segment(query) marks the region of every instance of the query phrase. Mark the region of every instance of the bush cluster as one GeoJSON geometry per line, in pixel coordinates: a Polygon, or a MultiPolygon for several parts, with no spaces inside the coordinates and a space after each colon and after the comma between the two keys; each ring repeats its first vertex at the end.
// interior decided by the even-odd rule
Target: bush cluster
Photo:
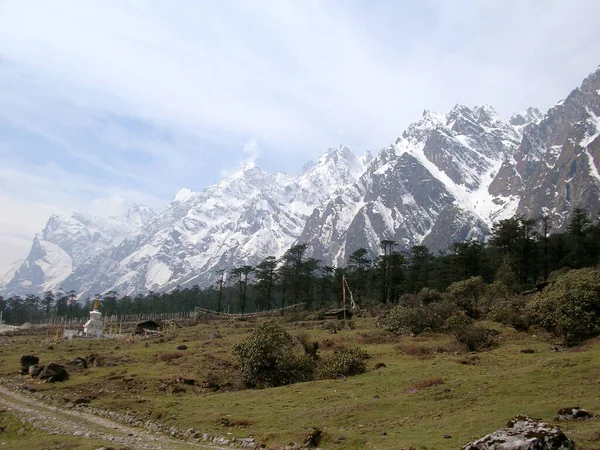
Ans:
{"type": "Polygon", "coordinates": [[[409,306],[399,305],[392,309],[388,317],[383,322],[384,327],[389,331],[398,334],[408,334],[417,335],[425,331],[433,331],[441,329],[444,325],[446,321],[456,310],[456,306],[449,302],[441,301],[442,302],[432,303],[426,307],[421,305],[409,306]]]}
{"type": "Polygon", "coordinates": [[[319,362],[319,373],[322,378],[330,378],[342,376],[352,376],[366,372],[367,367],[366,360],[370,357],[367,352],[357,347],[345,348],[334,351],[334,353],[328,357],[323,359],[319,362]]]}
{"type": "Polygon", "coordinates": [[[554,334],[566,345],[574,345],[586,338],[600,333],[600,271],[592,268],[573,270],[558,277],[555,282],[536,295],[526,307],[531,316],[532,323],[538,324],[554,334]]]}
{"type": "Polygon", "coordinates": [[[358,348],[347,348],[339,349],[329,356],[322,358],[317,354],[319,347],[318,343],[310,341],[307,335],[301,334],[296,340],[280,325],[273,321],[268,321],[256,327],[246,339],[234,346],[233,352],[238,363],[243,381],[246,387],[265,387],[278,386],[313,380],[317,372],[321,378],[358,375],[365,372],[367,367],[366,361],[369,357],[368,353],[358,348]]]}
{"type": "Polygon", "coordinates": [[[238,363],[245,385],[251,387],[257,387],[278,386],[311,380],[314,372],[314,359],[307,355],[299,355],[295,352],[293,337],[274,321],[267,321],[255,328],[245,340],[234,346],[234,354],[238,363]]]}
{"type": "Polygon", "coordinates": [[[459,342],[465,346],[470,351],[479,351],[494,347],[498,345],[498,331],[481,326],[481,325],[470,324],[465,326],[461,326],[455,329],[453,333],[457,340],[459,342]]]}
{"type": "Polygon", "coordinates": [[[489,310],[487,315],[488,319],[513,327],[518,331],[528,331],[530,319],[522,299],[516,298],[511,298],[500,301],[494,304],[489,310]]]}

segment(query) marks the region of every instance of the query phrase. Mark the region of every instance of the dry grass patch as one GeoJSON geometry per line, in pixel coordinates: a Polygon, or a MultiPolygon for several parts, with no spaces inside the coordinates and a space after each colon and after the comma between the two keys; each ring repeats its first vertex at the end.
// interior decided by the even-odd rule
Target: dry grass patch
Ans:
{"type": "Polygon", "coordinates": [[[415,393],[426,388],[443,384],[443,380],[439,377],[436,377],[423,380],[413,384],[404,391],[409,394],[415,393]]]}
{"type": "Polygon", "coordinates": [[[154,362],[164,362],[168,363],[173,361],[184,356],[184,353],[168,352],[166,353],[156,354],[154,357],[154,362]]]}
{"type": "Polygon", "coordinates": [[[253,421],[246,419],[234,419],[227,417],[221,417],[219,421],[220,426],[229,427],[245,428],[249,427],[253,425],[253,421]]]}

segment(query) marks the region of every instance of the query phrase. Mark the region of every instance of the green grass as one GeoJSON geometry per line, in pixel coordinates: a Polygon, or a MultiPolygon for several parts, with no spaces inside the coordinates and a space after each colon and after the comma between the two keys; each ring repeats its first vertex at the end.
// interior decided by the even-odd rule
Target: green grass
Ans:
{"type": "MultiPolygon", "coordinates": [[[[389,336],[375,325],[373,318],[355,319],[356,329],[331,334],[319,328],[320,322],[286,323],[285,327],[294,335],[304,333],[321,344],[321,355],[337,347],[358,345],[372,355],[369,368],[382,361],[387,367],[346,379],[324,380],[260,390],[235,390],[240,384],[232,357],[231,347],[243,338],[256,322],[208,322],[177,330],[161,342],[158,338],[131,344],[105,340],[60,342],[52,343],[47,335],[27,336],[0,336],[0,376],[27,379],[16,375],[20,354],[31,353],[39,356],[42,362],[67,360],[94,352],[108,361],[115,361],[117,366],[70,370],[71,379],[66,383],[44,384],[31,380],[27,383],[57,400],[93,396],[92,406],[136,413],[139,418],[149,418],[184,429],[192,427],[200,431],[240,437],[252,436],[270,446],[303,441],[313,426],[324,430],[322,448],[396,449],[404,447],[435,449],[457,448],[471,440],[501,427],[516,414],[526,414],[551,422],[559,408],[576,405],[600,414],[600,339],[590,340],[581,347],[558,352],[552,351],[550,338],[539,330],[523,333],[487,322],[501,332],[501,346],[472,356],[460,350],[449,335],[427,334],[413,338],[389,336]],[[181,357],[157,363],[157,354],[180,353],[181,357]],[[178,376],[196,380],[196,386],[177,384],[178,376]],[[208,388],[208,381],[218,382],[223,389],[215,392],[208,388]],[[223,339],[207,338],[217,328],[223,339]],[[184,342],[189,350],[177,351],[174,347],[184,342]],[[533,349],[535,353],[520,353],[524,349],[533,349]],[[186,392],[172,393],[178,386],[186,392]]],[[[561,428],[576,441],[579,449],[598,449],[600,445],[597,421],[560,423],[561,428]]]]}

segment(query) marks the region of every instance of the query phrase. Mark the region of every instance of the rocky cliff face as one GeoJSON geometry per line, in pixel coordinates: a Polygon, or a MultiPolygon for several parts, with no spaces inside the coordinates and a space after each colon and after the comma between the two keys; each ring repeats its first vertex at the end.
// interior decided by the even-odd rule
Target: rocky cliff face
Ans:
{"type": "Polygon", "coordinates": [[[59,287],[86,295],[113,290],[129,294],[196,284],[204,287],[215,281],[215,271],[245,264],[255,264],[268,255],[279,257],[294,243],[309,243],[312,255],[327,264],[344,265],[349,254],[362,246],[377,256],[381,239],[395,240],[401,250],[422,243],[434,251],[447,249],[452,242],[486,237],[493,222],[519,213],[535,218],[544,214],[553,217],[555,228],[563,227],[573,207],[583,207],[596,214],[600,206],[600,70],[586,78],[581,86],[544,114],[533,107],[504,121],[490,106],[467,107],[458,105],[444,115],[427,111],[391,144],[374,156],[357,157],[346,147],[329,149],[318,161],[307,164],[298,176],[266,172],[254,165],[246,166],[227,179],[198,193],[183,188],[168,205],[157,214],[144,207],[135,207],[122,217],[105,220],[78,215],[51,217],[45,229],[35,237],[29,256],[0,289],[5,294],[38,292],[59,287]]]}

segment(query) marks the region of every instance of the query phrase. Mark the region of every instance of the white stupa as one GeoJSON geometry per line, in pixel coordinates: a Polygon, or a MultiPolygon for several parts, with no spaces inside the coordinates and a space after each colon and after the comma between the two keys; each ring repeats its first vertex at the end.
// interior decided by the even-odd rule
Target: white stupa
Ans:
{"type": "Polygon", "coordinates": [[[97,298],[94,302],[94,310],[89,313],[90,317],[88,321],[84,325],[84,335],[88,337],[102,337],[104,328],[102,320],[102,314],[99,310],[99,301],[97,298]]]}

